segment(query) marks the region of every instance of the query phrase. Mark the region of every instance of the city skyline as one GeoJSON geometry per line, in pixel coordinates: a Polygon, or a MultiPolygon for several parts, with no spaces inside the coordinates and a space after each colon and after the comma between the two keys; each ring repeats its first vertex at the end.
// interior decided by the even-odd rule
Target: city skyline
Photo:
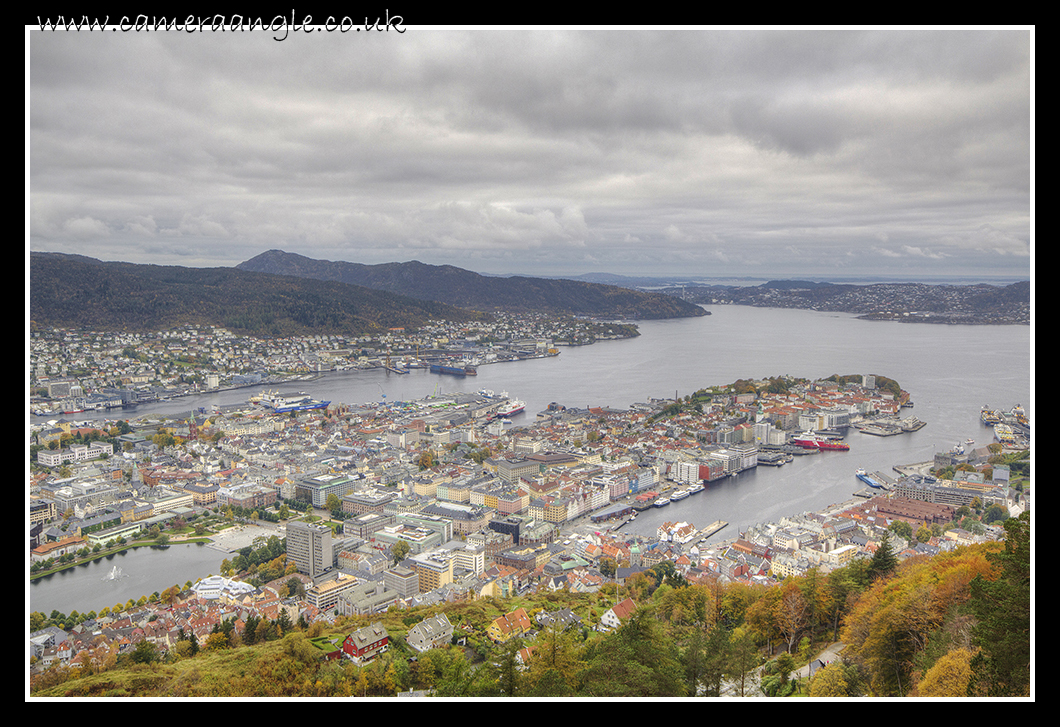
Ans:
{"type": "Polygon", "coordinates": [[[414,260],[496,274],[582,274],[851,278],[890,277],[1030,278],[1033,262],[1033,29],[677,29],[456,29],[410,26],[371,34],[304,32],[211,33],[28,31],[28,250],[78,253],[107,260],[199,267],[232,266],[270,249],[365,264],[414,260]]]}

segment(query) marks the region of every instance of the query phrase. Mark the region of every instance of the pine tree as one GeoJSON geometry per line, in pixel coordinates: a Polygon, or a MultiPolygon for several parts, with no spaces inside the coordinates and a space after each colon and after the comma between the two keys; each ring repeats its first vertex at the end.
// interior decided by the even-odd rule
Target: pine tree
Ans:
{"type": "Polygon", "coordinates": [[[891,547],[890,540],[890,533],[885,533],[875,553],[870,561],[868,570],[870,579],[874,581],[881,577],[887,576],[894,572],[898,564],[898,560],[891,547]]]}

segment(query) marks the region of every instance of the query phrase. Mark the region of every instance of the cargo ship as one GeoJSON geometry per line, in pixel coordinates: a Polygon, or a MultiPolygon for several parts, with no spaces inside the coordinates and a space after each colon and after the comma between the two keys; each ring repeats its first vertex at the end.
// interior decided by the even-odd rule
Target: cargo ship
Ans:
{"type": "Polygon", "coordinates": [[[325,409],[330,405],[330,401],[315,400],[303,392],[290,395],[284,395],[273,393],[263,394],[260,399],[260,404],[276,413],[286,413],[294,411],[303,411],[325,409]]]}
{"type": "Polygon", "coordinates": [[[849,445],[843,442],[835,440],[821,438],[810,435],[805,435],[792,438],[790,443],[805,449],[811,449],[837,451],[849,451],[849,445]]]}
{"type": "Polygon", "coordinates": [[[438,364],[431,364],[429,369],[431,373],[459,376],[477,375],[477,371],[475,367],[471,366],[450,366],[438,364]]]}

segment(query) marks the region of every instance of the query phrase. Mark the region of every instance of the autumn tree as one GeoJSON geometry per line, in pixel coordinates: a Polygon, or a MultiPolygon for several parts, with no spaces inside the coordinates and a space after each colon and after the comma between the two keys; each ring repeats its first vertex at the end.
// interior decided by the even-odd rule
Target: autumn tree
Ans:
{"type": "Polygon", "coordinates": [[[773,653],[774,642],[782,636],[779,623],[779,605],[782,594],[780,588],[770,588],[765,590],[760,598],[747,607],[745,613],[746,623],[750,630],[761,640],[767,643],[770,655],[773,653]]]}
{"type": "Polygon", "coordinates": [[[946,654],[939,659],[932,668],[927,671],[917,686],[916,695],[922,697],[963,697],[967,696],[971,675],[971,668],[970,664],[974,654],[969,649],[956,649],[946,654]]]}
{"type": "Polygon", "coordinates": [[[809,686],[809,697],[848,697],[848,686],[842,664],[837,661],[819,670],[814,675],[809,686]]]}
{"type": "Polygon", "coordinates": [[[781,588],[782,593],[776,610],[777,626],[780,632],[786,641],[788,653],[792,651],[796,641],[808,624],[809,607],[797,584],[789,580],[781,588]]]}

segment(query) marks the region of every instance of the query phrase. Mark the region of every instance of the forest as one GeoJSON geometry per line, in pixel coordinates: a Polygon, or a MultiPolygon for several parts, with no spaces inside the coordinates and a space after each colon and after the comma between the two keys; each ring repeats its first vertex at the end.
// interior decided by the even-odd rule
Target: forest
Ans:
{"type": "Polygon", "coordinates": [[[204,644],[188,638],[164,653],[147,641],[121,656],[106,648],[76,671],[66,666],[50,669],[30,679],[32,696],[176,696],[199,697],[276,696],[392,696],[412,690],[437,697],[681,697],[742,696],[839,698],[866,697],[1031,697],[1031,618],[1030,519],[1027,513],[1005,521],[1006,539],[899,561],[885,544],[872,555],[825,574],[814,570],[771,587],[709,578],[690,583],[669,561],[591,594],[546,591],[508,599],[486,598],[434,606],[391,610],[375,617],[337,617],[334,623],[256,622],[249,632],[228,622],[217,627],[204,644]],[[521,606],[531,615],[569,608],[582,622],[572,628],[544,627],[531,639],[514,638],[496,645],[485,634],[494,618],[521,606]],[[390,649],[366,666],[322,657],[348,634],[372,621],[381,621],[390,635],[390,649]],[[404,639],[411,626],[443,610],[454,626],[453,644],[417,655],[404,639]],[[596,629],[605,611],[627,597],[638,606],[619,628],[603,633],[596,629]],[[845,646],[838,657],[819,667],[811,679],[797,676],[799,669],[836,641],[845,646]]]}

